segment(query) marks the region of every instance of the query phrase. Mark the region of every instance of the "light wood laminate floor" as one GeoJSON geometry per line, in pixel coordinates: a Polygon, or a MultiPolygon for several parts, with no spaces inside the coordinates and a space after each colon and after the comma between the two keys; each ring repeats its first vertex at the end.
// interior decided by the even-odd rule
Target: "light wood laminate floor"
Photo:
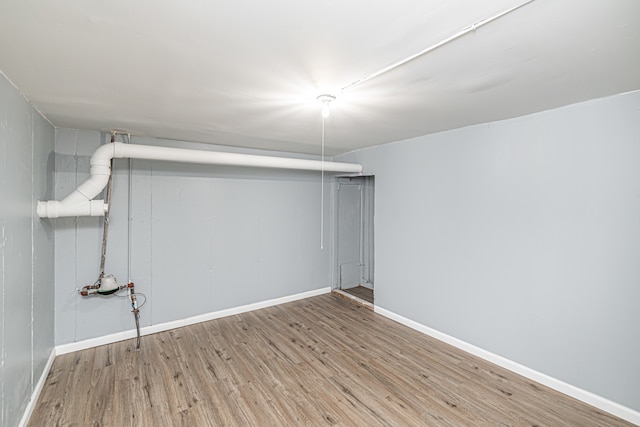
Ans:
{"type": "Polygon", "coordinates": [[[394,322],[346,299],[329,294],[143,337],[141,350],[135,352],[132,340],[59,356],[55,360],[31,419],[29,426],[405,426],[631,426],[626,422],[394,322]]]}

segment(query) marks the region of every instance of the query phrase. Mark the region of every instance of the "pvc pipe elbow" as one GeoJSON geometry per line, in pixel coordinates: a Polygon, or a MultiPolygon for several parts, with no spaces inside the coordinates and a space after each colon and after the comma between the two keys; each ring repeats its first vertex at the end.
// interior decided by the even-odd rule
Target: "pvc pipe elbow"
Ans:
{"type": "Polygon", "coordinates": [[[110,143],[99,146],[94,152],[91,157],[90,162],[91,167],[98,166],[105,166],[110,170],[110,160],[115,157],[116,149],[116,143],[110,143]]]}

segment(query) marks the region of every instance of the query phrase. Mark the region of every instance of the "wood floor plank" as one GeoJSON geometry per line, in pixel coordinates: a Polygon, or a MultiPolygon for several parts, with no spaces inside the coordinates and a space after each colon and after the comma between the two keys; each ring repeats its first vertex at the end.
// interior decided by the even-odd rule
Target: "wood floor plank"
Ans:
{"type": "Polygon", "coordinates": [[[359,285],[353,288],[341,289],[345,292],[355,296],[361,299],[370,303],[374,303],[374,295],[373,290],[359,285]]]}
{"type": "Polygon", "coordinates": [[[631,426],[624,421],[381,316],[347,299],[328,294],[143,337],[141,350],[135,351],[133,340],[56,357],[30,421],[29,426],[402,426],[631,426]]]}

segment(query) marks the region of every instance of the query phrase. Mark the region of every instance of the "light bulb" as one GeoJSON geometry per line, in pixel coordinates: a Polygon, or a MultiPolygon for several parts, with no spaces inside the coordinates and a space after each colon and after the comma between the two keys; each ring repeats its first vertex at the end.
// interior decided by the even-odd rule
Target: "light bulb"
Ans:
{"type": "Polygon", "coordinates": [[[330,104],[334,99],[335,101],[336,97],[332,95],[328,94],[322,94],[317,97],[317,100],[321,102],[322,104],[322,109],[321,111],[322,117],[326,118],[329,117],[330,113],[330,104]]]}

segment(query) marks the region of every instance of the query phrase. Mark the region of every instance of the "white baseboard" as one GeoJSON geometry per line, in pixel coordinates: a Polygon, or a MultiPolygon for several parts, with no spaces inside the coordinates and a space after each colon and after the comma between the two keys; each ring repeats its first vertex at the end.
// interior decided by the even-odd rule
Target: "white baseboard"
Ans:
{"type": "Polygon", "coordinates": [[[381,315],[460,349],[548,387],[630,422],[640,426],[640,413],[632,409],[595,394],[534,370],[518,363],[431,328],[387,310],[376,305],[373,310],[381,315]]]}
{"type": "Polygon", "coordinates": [[[51,352],[47,362],[39,379],[35,386],[22,418],[18,426],[21,427],[26,427],[29,421],[34,409],[40,394],[43,388],[51,368],[56,355],[56,350],[54,347],[51,352]]]}
{"type": "MultiPolygon", "coordinates": [[[[281,304],[311,297],[332,292],[331,288],[327,287],[310,291],[241,306],[208,313],[174,321],[162,323],[141,328],[140,332],[141,336],[152,334],[207,321],[281,304]]],[[[134,338],[136,337],[136,331],[134,329],[99,337],[67,344],[63,344],[56,347],[56,354],[59,355],[91,348],[116,342],[134,338]]]]}

